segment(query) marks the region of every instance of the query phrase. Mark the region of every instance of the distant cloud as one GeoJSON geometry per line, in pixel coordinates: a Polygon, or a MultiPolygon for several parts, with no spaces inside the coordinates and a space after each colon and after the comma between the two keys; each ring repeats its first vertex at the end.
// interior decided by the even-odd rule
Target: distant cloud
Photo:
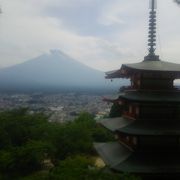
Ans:
{"type": "Polygon", "coordinates": [[[176,3],[180,5],[180,0],[174,0],[176,3]]]}
{"type": "MultiPolygon", "coordinates": [[[[1,59],[0,63],[0,67],[20,63],[26,60],[47,52],[51,49],[59,49],[85,64],[100,70],[110,70],[114,68],[120,67],[121,63],[129,63],[142,60],[146,54],[147,48],[146,46],[148,26],[148,5],[147,1],[141,0],[131,1],[133,0],[115,0],[111,1],[107,0],[23,0],[1,0],[2,4],[3,12],[0,16],[0,55],[1,59]]],[[[180,34],[179,36],[180,23],[177,19],[178,15],[180,18],[180,11],[174,4],[172,0],[158,0],[158,28],[161,39],[161,48],[163,57],[178,62],[178,57],[180,57],[180,34]],[[171,27],[172,20],[176,22],[171,27]]]]}

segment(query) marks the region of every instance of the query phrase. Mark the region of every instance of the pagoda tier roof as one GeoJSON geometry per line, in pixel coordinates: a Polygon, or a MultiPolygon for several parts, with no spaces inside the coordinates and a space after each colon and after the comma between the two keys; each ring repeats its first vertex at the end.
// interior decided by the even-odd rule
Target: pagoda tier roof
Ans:
{"type": "Polygon", "coordinates": [[[122,99],[126,99],[131,101],[142,102],[151,102],[168,103],[170,102],[175,103],[179,103],[180,101],[180,92],[170,91],[126,91],[126,93],[124,93],[120,94],[119,98],[122,99]]]}
{"type": "Polygon", "coordinates": [[[179,154],[175,153],[168,153],[170,152],[165,153],[159,152],[155,153],[155,152],[151,153],[145,152],[147,153],[138,153],[133,152],[128,148],[121,144],[116,142],[112,142],[114,143],[95,143],[94,146],[97,151],[107,165],[109,165],[111,169],[122,172],[134,173],[155,174],[166,174],[173,173],[171,174],[180,173],[180,168],[179,161],[180,163],[180,158],[179,154]]]}
{"type": "Polygon", "coordinates": [[[180,130],[179,132],[180,126],[180,122],[178,121],[173,120],[169,121],[161,119],[162,120],[156,119],[152,119],[154,120],[148,119],[141,120],[143,119],[139,120],[135,120],[134,123],[131,124],[125,127],[116,130],[119,132],[135,135],[154,135],[175,136],[180,135],[180,130]]]}
{"type": "Polygon", "coordinates": [[[164,61],[159,61],[161,60],[156,61],[150,60],[152,61],[148,60],[150,61],[144,61],[137,63],[127,64],[123,64],[120,69],[113,71],[107,72],[106,74],[106,78],[110,78],[108,79],[115,78],[122,78],[127,77],[127,78],[131,76],[134,71],[134,73],[139,72],[158,72],[169,73],[178,78],[180,77],[180,64],[172,63],[164,61]]]}
{"type": "Polygon", "coordinates": [[[114,132],[119,132],[131,135],[151,135],[155,136],[158,135],[162,135],[167,136],[165,135],[171,136],[175,136],[180,135],[180,130],[179,132],[180,126],[180,122],[176,120],[172,121],[162,120],[157,119],[150,120],[152,119],[147,119],[131,120],[127,118],[122,117],[120,118],[111,118],[103,120],[100,123],[106,128],[114,132]]]}
{"type": "Polygon", "coordinates": [[[112,166],[110,167],[115,167],[129,158],[133,152],[131,150],[124,146],[119,144],[120,143],[114,142],[110,142],[108,143],[94,143],[94,146],[97,151],[100,155],[106,164],[112,166]]]}
{"type": "Polygon", "coordinates": [[[121,117],[116,117],[118,118],[107,118],[99,121],[100,124],[103,125],[103,126],[111,131],[115,131],[124,127],[125,127],[133,122],[134,120],[121,117]]]}

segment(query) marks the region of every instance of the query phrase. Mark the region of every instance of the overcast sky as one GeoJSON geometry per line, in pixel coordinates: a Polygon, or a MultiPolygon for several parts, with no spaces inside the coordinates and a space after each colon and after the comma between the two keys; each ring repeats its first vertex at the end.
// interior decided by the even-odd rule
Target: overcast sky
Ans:
{"type": "MultiPolygon", "coordinates": [[[[105,71],[119,68],[122,63],[140,62],[147,53],[147,48],[148,12],[149,0],[0,0],[1,7],[3,12],[0,16],[0,67],[4,67],[23,62],[44,53],[48,53],[50,49],[59,49],[74,58],[94,68],[105,71]]],[[[162,60],[180,63],[180,7],[171,0],[158,0],[158,7],[157,11],[158,15],[158,41],[157,52],[162,60]]]]}

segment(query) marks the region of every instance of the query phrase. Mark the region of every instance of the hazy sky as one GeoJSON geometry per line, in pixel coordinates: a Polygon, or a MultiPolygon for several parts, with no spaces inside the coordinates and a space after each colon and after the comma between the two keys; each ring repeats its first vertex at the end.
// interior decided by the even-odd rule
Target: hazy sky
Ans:
{"type": "MultiPolygon", "coordinates": [[[[92,67],[105,71],[119,68],[122,63],[140,62],[147,53],[148,8],[149,4],[149,0],[0,0],[1,7],[3,12],[0,16],[0,67],[9,66],[32,58],[47,52],[51,49],[60,49],[74,58],[92,67]]],[[[180,63],[180,7],[171,0],[158,0],[158,41],[157,52],[163,60],[180,63]]]]}

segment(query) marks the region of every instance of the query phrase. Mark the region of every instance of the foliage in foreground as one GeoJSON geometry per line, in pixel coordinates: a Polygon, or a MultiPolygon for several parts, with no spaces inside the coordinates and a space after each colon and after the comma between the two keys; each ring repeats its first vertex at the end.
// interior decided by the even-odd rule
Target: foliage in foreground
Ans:
{"type": "MultiPolygon", "coordinates": [[[[92,116],[87,113],[83,113],[76,119],[72,122],[62,123],[52,123],[48,122],[48,118],[42,114],[29,114],[27,110],[23,109],[0,113],[0,165],[0,179],[22,179],[26,180],[35,179],[73,179],[108,179],[109,174],[105,174],[93,166],[93,162],[89,158],[85,158],[85,156],[89,157],[94,153],[93,144],[94,141],[98,142],[111,141],[113,138],[111,134],[103,128],[98,126],[92,116]],[[48,168],[45,161],[49,162],[48,168]],[[50,167],[51,171],[49,172],[50,167]]],[[[113,177],[112,174],[110,180],[113,177]]]]}
{"type": "Polygon", "coordinates": [[[89,158],[85,156],[81,156],[77,155],[79,156],[69,157],[62,161],[60,161],[58,165],[49,172],[49,174],[48,174],[44,172],[38,173],[25,178],[20,179],[23,180],[70,180],[140,180],[140,179],[135,177],[128,174],[117,174],[103,171],[105,170],[103,169],[99,169],[95,167],[94,166],[94,162],[89,158]]]}
{"type": "Polygon", "coordinates": [[[88,157],[80,156],[77,156],[73,157],[69,157],[65,160],[61,161],[57,167],[53,169],[50,173],[49,178],[55,180],[122,180],[138,180],[138,178],[136,178],[133,176],[127,175],[123,175],[112,173],[103,172],[103,170],[101,169],[96,169],[98,168],[94,167],[94,163],[91,158],[90,160],[88,157]]]}

